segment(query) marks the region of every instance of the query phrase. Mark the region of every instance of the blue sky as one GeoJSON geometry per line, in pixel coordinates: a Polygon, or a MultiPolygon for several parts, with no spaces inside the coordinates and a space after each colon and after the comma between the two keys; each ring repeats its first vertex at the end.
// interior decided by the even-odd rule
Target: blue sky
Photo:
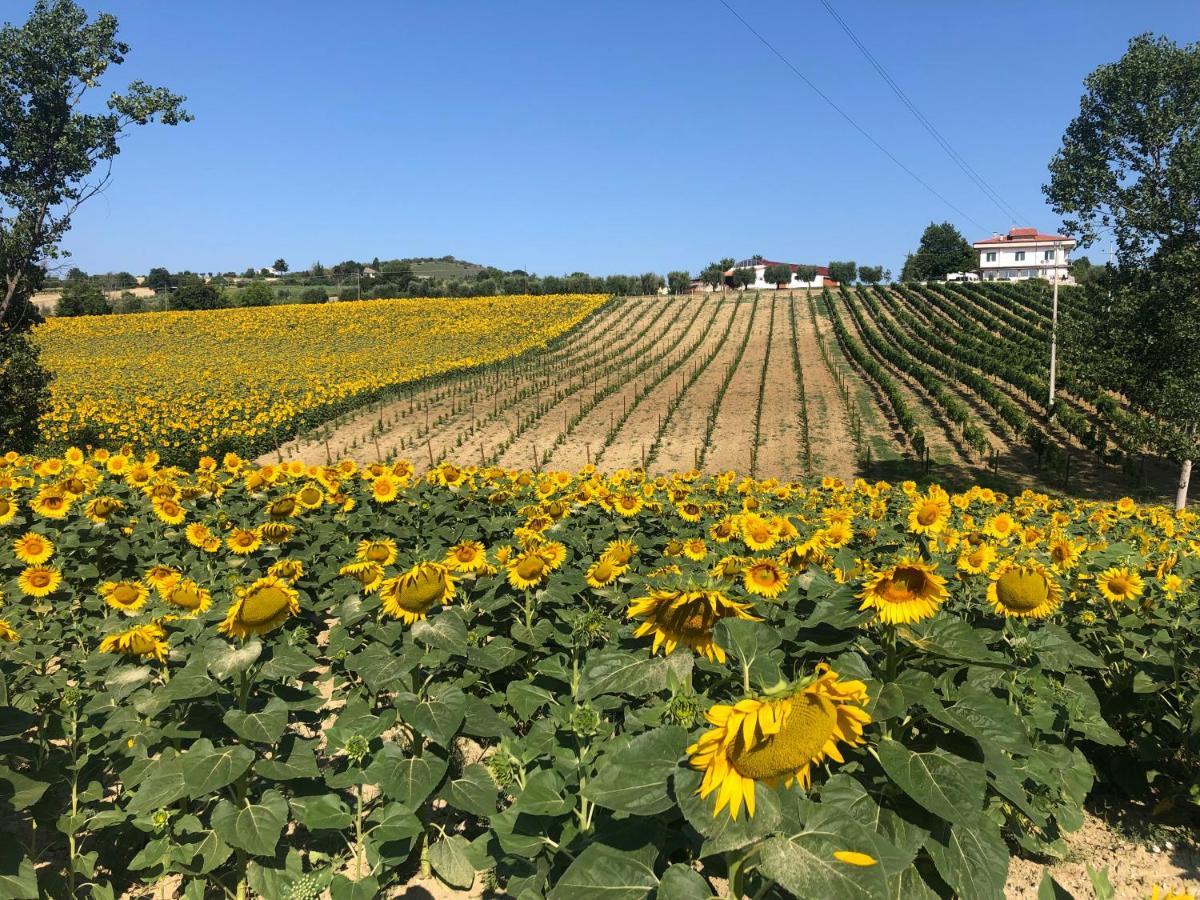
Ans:
{"type": "MultiPolygon", "coordinates": [[[[729,0],[733,6],[880,142],[978,224],[958,214],[913,181],[824,104],[715,0],[349,2],[82,0],[87,10],[114,12],[133,51],[105,86],[140,78],[186,93],[195,123],[142,129],[124,145],[110,190],[81,211],[64,245],[84,270],[239,270],[285,257],[294,269],[349,258],[444,255],[541,273],[691,270],[727,254],[819,263],[838,258],[898,268],[928,221],[953,220],[971,241],[1013,224],[949,161],[816,0],[729,0]]],[[[1120,56],[1129,37],[1147,29],[1186,43],[1200,38],[1196,1],[965,4],[831,1],[900,86],[967,160],[1032,225],[1049,230],[1060,224],[1040,197],[1046,166],[1077,106],[1087,72],[1120,56]]],[[[6,0],[1,18],[23,19],[30,0],[6,0]]]]}

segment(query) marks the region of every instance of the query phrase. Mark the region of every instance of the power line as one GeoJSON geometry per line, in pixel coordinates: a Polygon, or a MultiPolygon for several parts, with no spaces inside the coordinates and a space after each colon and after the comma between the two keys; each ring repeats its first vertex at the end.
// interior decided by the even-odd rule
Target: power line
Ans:
{"type": "Polygon", "coordinates": [[[988,230],[974,218],[957,207],[893,154],[835,102],[811,81],[785,56],[747,21],[725,0],[718,1],[752,34],[782,62],[786,65],[788,69],[833,109],[866,139],[915,181],[953,210],[960,216],[969,221],[982,231],[988,230]]]}
{"type": "Polygon", "coordinates": [[[1022,219],[1020,213],[1003,198],[958,152],[905,93],[834,8],[828,0],[820,0],[821,3],[881,77],[917,120],[942,148],[950,158],[980,189],[1012,224],[1028,224],[1029,219],[1022,219]]]}

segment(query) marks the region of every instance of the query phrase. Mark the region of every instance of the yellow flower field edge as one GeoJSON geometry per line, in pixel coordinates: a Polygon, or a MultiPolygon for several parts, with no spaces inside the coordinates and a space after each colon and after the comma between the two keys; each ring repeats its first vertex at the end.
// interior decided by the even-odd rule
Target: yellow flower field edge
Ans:
{"type": "Polygon", "coordinates": [[[1098,778],[1165,805],[1195,786],[1200,641],[1195,589],[1199,517],[1123,500],[1113,503],[877,482],[798,484],[692,472],[649,478],[639,471],[534,472],[442,465],[418,479],[409,463],[255,466],[234,455],[202,458],[194,471],[164,465],[157,453],[70,449],[56,458],[0,456],[0,807],[16,838],[0,857],[3,897],[114,897],[170,879],[185,896],[378,897],[423,871],[460,890],[480,882],[521,898],[593,896],[619,885],[623,897],[707,897],[722,883],[731,896],[1001,898],[1012,853],[1058,858],[1098,778]]]}
{"type": "Polygon", "coordinates": [[[36,338],[53,378],[51,408],[42,421],[45,445],[60,451],[73,443],[128,444],[176,463],[192,466],[201,455],[234,451],[250,458],[282,444],[304,430],[407,385],[512,360],[561,338],[603,307],[609,298],[601,295],[526,295],[477,298],[421,298],[107,316],[52,318],[36,329],[36,338]]]}

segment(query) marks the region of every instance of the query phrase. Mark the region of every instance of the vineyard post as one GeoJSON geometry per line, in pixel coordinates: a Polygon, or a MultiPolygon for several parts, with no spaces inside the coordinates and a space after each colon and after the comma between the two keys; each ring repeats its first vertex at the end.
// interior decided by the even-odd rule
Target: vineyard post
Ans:
{"type": "Polygon", "coordinates": [[[435,466],[433,453],[432,449],[431,440],[427,438],[427,448],[429,457],[430,465],[430,469],[433,469],[435,466]]]}
{"type": "Polygon", "coordinates": [[[590,443],[585,443],[585,456],[586,462],[589,466],[591,464],[590,449],[590,443]]]}
{"type": "MultiPolygon", "coordinates": [[[[1057,271],[1054,271],[1051,334],[1049,380],[1049,394],[1048,411],[1052,416],[1056,387],[1056,363],[1058,307],[1058,280],[1057,271]]],[[[1058,263],[1058,245],[1054,244],[1054,259],[1056,268],[1058,263]]]]}

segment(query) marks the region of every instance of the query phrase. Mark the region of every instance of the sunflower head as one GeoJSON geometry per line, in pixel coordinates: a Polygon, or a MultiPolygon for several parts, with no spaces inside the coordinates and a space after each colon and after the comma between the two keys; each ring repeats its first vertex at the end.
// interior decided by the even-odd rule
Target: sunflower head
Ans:
{"type": "Polygon", "coordinates": [[[34,565],[25,568],[18,577],[18,588],[24,595],[34,597],[44,597],[56,590],[62,581],[61,573],[54,566],[34,565]]]}
{"type": "Polygon", "coordinates": [[[28,565],[36,565],[46,562],[54,554],[54,547],[50,539],[36,532],[28,532],[13,542],[13,551],[19,561],[28,565]]]}
{"type": "Polygon", "coordinates": [[[655,588],[643,596],[633,600],[627,610],[626,617],[642,620],[634,633],[635,638],[654,633],[652,653],[657,653],[660,647],[669,655],[680,644],[712,660],[724,663],[726,658],[723,649],[716,644],[713,638],[713,627],[723,618],[757,619],[749,612],[753,604],[735,602],[716,589],[679,589],[655,588]]]}
{"type": "Polygon", "coordinates": [[[1096,582],[1102,595],[1111,603],[1124,602],[1134,600],[1143,593],[1144,582],[1140,575],[1129,567],[1112,567],[1100,573],[1096,578],[1096,582]]]}
{"type": "Polygon", "coordinates": [[[743,570],[743,584],[748,593],[770,599],[778,598],[787,587],[790,576],[789,572],[773,559],[753,559],[743,570]]]}
{"type": "Polygon", "coordinates": [[[889,624],[902,624],[920,621],[934,615],[947,596],[946,579],[938,574],[934,566],[919,560],[906,558],[885,569],[872,573],[866,580],[858,596],[862,601],[860,610],[874,609],[880,621],[889,624]]]}
{"type": "Polygon", "coordinates": [[[356,554],[357,558],[362,561],[373,563],[380,566],[389,566],[395,561],[397,554],[397,548],[394,540],[387,538],[363,540],[359,543],[356,554]]]}
{"type": "Polygon", "coordinates": [[[138,581],[125,580],[104,582],[99,589],[99,593],[109,607],[131,616],[146,603],[149,593],[145,585],[138,581]]]}
{"type": "Polygon", "coordinates": [[[435,603],[449,604],[455,595],[455,583],[449,568],[438,562],[427,561],[418,563],[404,573],[383,583],[380,588],[383,609],[386,614],[412,624],[425,617],[435,603]]]}
{"type": "Polygon", "coordinates": [[[714,817],[727,808],[732,819],[737,820],[744,802],[749,816],[754,816],[756,784],[761,781],[772,788],[781,782],[787,787],[797,781],[804,788],[811,786],[812,768],[827,759],[844,762],[838,743],[854,746],[864,743],[863,728],[872,721],[864,708],[869,700],[864,682],[840,679],[837,673],[822,664],[807,684],[795,686],[789,695],[767,699],[746,698],[732,705],[716,704],[705,714],[712,727],[687,749],[690,766],[704,773],[698,792],[703,799],[717,792],[714,817]]]}
{"type": "Polygon", "coordinates": [[[159,623],[149,623],[111,634],[103,639],[99,647],[99,652],[120,654],[139,659],[154,659],[161,663],[166,663],[168,648],[165,631],[159,623]]]}
{"type": "Polygon", "coordinates": [[[191,579],[181,579],[176,582],[168,589],[163,592],[163,598],[171,605],[194,615],[204,612],[211,606],[211,593],[191,579]]]}
{"type": "Polygon", "coordinates": [[[452,571],[466,573],[486,571],[489,566],[483,544],[478,541],[464,540],[457,544],[449,550],[444,562],[452,571]]]}
{"type": "Polygon", "coordinates": [[[247,587],[240,589],[224,620],[218,629],[229,637],[245,639],[250,636],[265,634],[277,628],[290,617],[300,612],[298,593],[291,585],[276,576],[268,575],[257,580],[247,587]]]}
{"type": "Polygon", "coordinates": [[[993,571],[987,593],[987,599],[997,613],[1007,617],[1030,618],[1044,618],[1054,611],[1061,602],[1061,587],[1051,571],[1039,562],[1032,560],[1022,563],[1011,558],[1000,563],[993,571]]]}

